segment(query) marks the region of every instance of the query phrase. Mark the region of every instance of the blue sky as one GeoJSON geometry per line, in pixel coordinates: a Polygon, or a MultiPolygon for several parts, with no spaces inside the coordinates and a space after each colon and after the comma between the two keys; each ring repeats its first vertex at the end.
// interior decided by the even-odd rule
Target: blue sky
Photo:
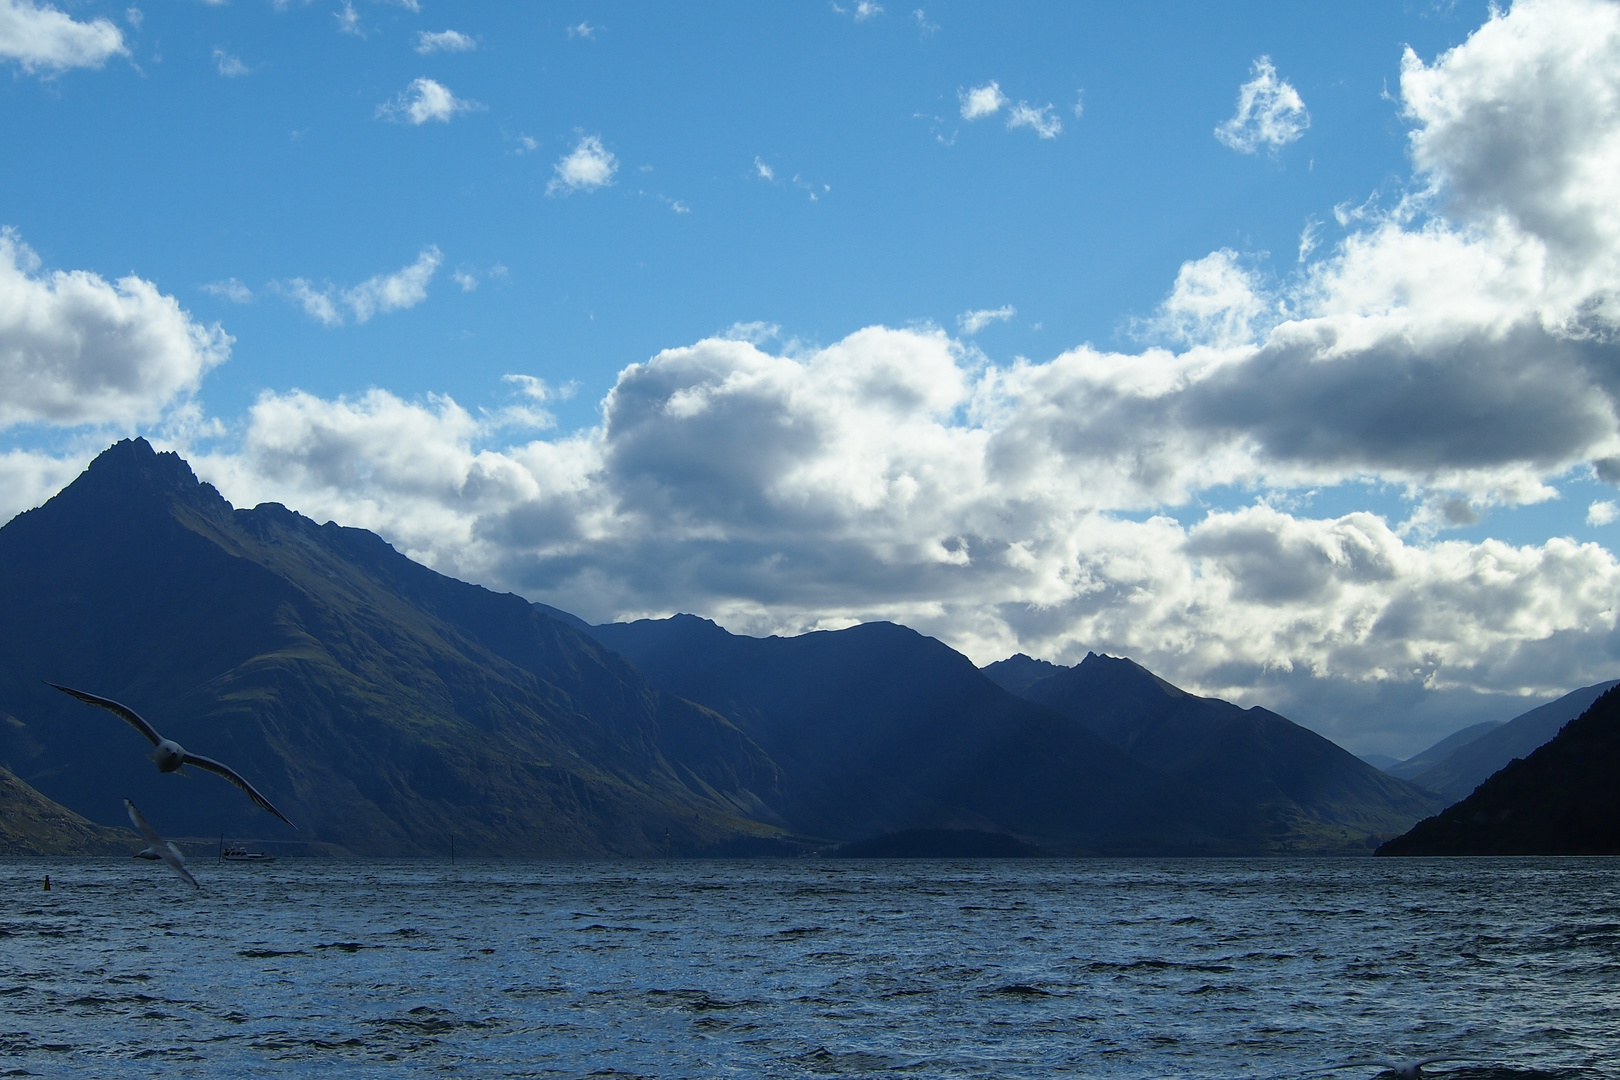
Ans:
{"type": "Polygon", "coordinates": [[[10,230],[0,272],[0,347],[18,391],[0,418],[0,514],[38,504],[111,440],[137,432],[184,453],[239,506],[265,499],[376,531],[437,568],[603,619],[695,610],[742,632],[793,632],[885,617],[913,624],[986,662],[1019,650],[1071,663],[1093,649],[1132,656],[1189,687],[1279,708],[1359,749],[1410,752],[1466,721],[1514,715],[1542,696],[1614,674],[1616,424],[1611,396],[1616,289],[1613,196],[1592,191],[1616,147],[1615,7],[1600,0],[1525,2],[1494,16],[1486,3],[1050,5],[872,4],[598,5],[234,0],[145,4],[0,0],[0,225],[10,230]]]}

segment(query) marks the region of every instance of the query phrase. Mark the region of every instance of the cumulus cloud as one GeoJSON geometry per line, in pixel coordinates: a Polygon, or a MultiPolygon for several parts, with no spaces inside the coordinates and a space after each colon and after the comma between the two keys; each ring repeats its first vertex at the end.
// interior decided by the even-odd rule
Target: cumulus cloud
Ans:
{"type": "Polygon", "coordinates": [[[415,52],[425,55],[443,52],[461,52],[472,51],[477,48],[477,43],[472,37],[451,29],[447,29],[439,32],[418,31],[415,52]]]}
{"type": "Polygon", "coordinates": [[[49,4],[40,5],[32,0],[0,0],[0,59],[16,62],[26,72],[59,72],[74,68],[100,68],[110,57],[128,54],[121,31],[105,17],[82,23],[49,4]]]}
{"type": "Polygon", "coordinates": [[[353,287],[344,289],[328,284],[318,286],[306,278],[296,278],[277,287],[313,318],[329,328],[344,325],[346,312],[357,323],[365,323],[376,315],[412,308],[426,299],[428,285],[442,262],[442,254],[436,246],[430,245],[422,249],[415,262],[392,273],[377,275],[353,287]]]}
{"type": "Polygon", "coordinates": [[[870,0],[858,0],[854,10],[854,20],[860,23],[883,13],[884,9],[881,5],[870,0]]]}
{"type": "Polygon", "coordinates": [[[1253,62],[1251,79],[1240,87],[1235,114],[1215,129],[1215,137],[1224,144],[1243,153],[1253,153],[1262,145],[1274,150],[1299,138],[1309,126],[1310,118],[1300,95],[1291,84],[1279,78],[1269,56],[1261,56],[1253,62]]]}
{"type": "Polygon", "coordinates": [[[577,191],[592,191],[612,184],[618,165],[617,157],[605,148],[598,135],[582,136],[573,151],[554,164],[554,176],[546,188],[547,195],[571,194],[577,191]]]}
{"type": "Polygon", "coordinates": [[[972,310],[960,314],[957,318],[957,324],[963,335],[972,336],[994,322],[1009,320],[1016,315],[1016,309],[1009,304],[999,308],[972,310]]]}
{"type": "Polygon", "coordinates": [[[376,115],[381,118],[419,125],[432,121],[447,122],[458,113],[483,109],[482,105],[476,102],[458,98],[445,86],[432,79],[422,77],[416,79],[395,99],[378,106],[376,115]]]}
{"type": "Polygon", "coordinates": [[[1602,526],[1610,524],[1620,517],[1620,510],[1614,500],[1593,501],[1589,507],[1586,516],[1587,524],[1594,526],[1602,526]]]}
{"type": "Polygon", "coordinates": [[[959,90],[960,115],[965,120],[970,121],[993,115],[1010,101],[1001,91],[998,82],[992,80],[984,85],[966,90],[959,90]]]}
{"type": "Polygon", "coordinates": [[[110,282],[88,271],[42,271],[39,259],[11,228],[0,230],[0,382],[7,388],[0,398],[0,429],[31,422],[62,426],[94,424],[126,425],[157,420],[167,408],[188,396],[208,370],[227,359],[232,340],[220,327],[199,325],[172,297],[161,294],[153,283],[132,275],[110,282]]]}

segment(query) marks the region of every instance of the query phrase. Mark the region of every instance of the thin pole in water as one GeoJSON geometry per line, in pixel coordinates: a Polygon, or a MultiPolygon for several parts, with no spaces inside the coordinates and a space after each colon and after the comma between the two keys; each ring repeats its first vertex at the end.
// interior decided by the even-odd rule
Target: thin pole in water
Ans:
{"type": "Polygon", "coordinates": [[[450,833],[450,860],[453,866],[455,862],[455,848],[454,835],[450,833]]]}

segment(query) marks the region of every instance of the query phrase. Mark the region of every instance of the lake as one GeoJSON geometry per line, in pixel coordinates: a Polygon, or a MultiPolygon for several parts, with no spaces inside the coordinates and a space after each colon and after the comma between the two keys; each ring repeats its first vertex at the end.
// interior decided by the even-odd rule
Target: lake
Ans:
{"type": "Polygon", "coordinates": [[[127,859],[0,859],[0,1075],[124,1077],[1054,1077],[1376,1077],[1376,1066],[1319,1072],[1360,1057],[1456,1056],[1427,1072],[1460,1080],[1620,1077],[1620,859],[924,861],[392,862],[301,859],[224,865],[199,852],[191,862],[204,889],[195,892],[163,865],[127,859]]]}

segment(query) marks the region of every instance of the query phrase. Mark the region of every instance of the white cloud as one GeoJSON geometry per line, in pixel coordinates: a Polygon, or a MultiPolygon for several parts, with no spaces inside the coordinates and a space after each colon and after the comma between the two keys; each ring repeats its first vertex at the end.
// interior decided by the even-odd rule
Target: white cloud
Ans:
{"type": "Polygon", "coordinates": [[[233,277],[220,281],[208,283],[202,286],[203,290],[208,293],[234,303],[243,304],[252,302],[255,298],[252,290],[238,279],[233,277]]]}
{"type": "Polygon", "coordinates": [[[959,90],[960,114],[964,120],[970,121],[993,115],[1010,101],[1001,91],[998,82],[990,81],[984,85],[966,90],[959,90]]]}
{"type": "Polygon", "coordinates": [[[756,176],[760,179],[771,181],[775,181],[775,173],[772,167],[756,156],[754,163],[756,176]]]}
{"type": "Polygon", "coordinates": [[[153,283],[131,275],[111,283],[90,271],[42,271],[37,257],[11,228],[0,230],[0,383],[7,389],[0,397],[0,429],[33,422],[61,426],[94,424],[123,425],[156,421],[168,407],[190,395],[206,371],[227,359],[232,340],[220,327],[199,325],[172,297],[161,294],[153,283]]]}
{"type": "Polygon", "coordinates": [[[971,310],[958,315],[957,324],[962,333],[967,336],[972,336],[993,322],[1006,321],[1015,316],[1017,310],[1009,304],[996,309],[971,310]]]}
{"type": "Polygon", "coordinates": [[[477,48],[477,43],[472,37],[451,29],[436,32],[418,31],[415,52],[425,55],[443,52],[461,52],[472,51],[477,48]]]}
{"type": "Polygon", "coordinates": [[[224,49],[216,47],[212,53],[218,72],[221,76],[229,78],[242,76],[251,73],[253,69],[244,64],[238,57],[227,53],[224,49]]]}
{"type": "Polygon", "coordinates": [[[121,31],[109,20],[100,17],[89,22],[77,21],[50,4],[41,5],[31,0],[0,0],[0,60],[14,61],[28,74],[40,71],[59,72],[74,68],[99,68],[112,56],[128,54],[121,31]]]}
{"type": "Polygon", "coordinates": [[[856,22],[862,22],[883,13],[884,9],[881,5],[870,0],[859,0],[854,10],[854,18],[856,22]]]}
{"type": "Polygon", "coordinates": [[[393,273],[375,276],[351,288],[340,289],[329,284],[317,286],[308,279],[295,278],[277,287],[323,326],[336,327],[345,324],[345,311],[358,323],[365,323],[376,315],[412,308],[426,299],[428,285],[442,262],[442,254],[436,246],[430,245],[421,250],[415,262],[393,273]]]}
{"type": "Polygon", "coordinates": [[[548,183],[546,190],[547,195],[570,194],[576,191],[592,191],[611,184],[619,166],[615,155],[605,149],[598,135],[582,136],[574,150],[554,164],[555,177],[548,183]]]}
{"type": "Polygon", "coordinates": [[[919,30],[923,35],[928,36],[938,32],[940,28],[939,24],[931,22],[927,17],[924,9],[918,8],[911,11],[919,30]]]}
{"type": "Polygon", "coordinates": [[[1251,80],[1241,85],[1235,114],[1215,129],[1215,137],[1224,144],[1243,153],[1253,153],[1262,145],[1274,150],[1299,138],[1309,126],[1310,118],[1301,97],[1292,85],[1278,77],[1269,56],[1261,56],[1253,62],[1251,80]]]}
{"type": "Polygon", "coordinates": [[[1009,129],[1029,127],[1042,139],[1055,138],[1062,130],[1062,121],[1053,111],[1053,106],[1049,104],[1038,108],[1029,105],[1022,100],[1010,109],[1007,125],[1009,129]]]}
{"type": "Polygon", "coordinates": [[[480,283],[478,276],[471,268],[459,267],[452,274],[452,280],[466,293],[475,291],[480,283]]]}
{"type": "Polygon", "coordinates": [[[340,32],[363,38],[366,36],[358,14],[351,0],[344,0],[343,7],[334,14],[340,32]]]}
{"type": "Polygon", "coordinates": [[[593,39],[602,27],[592,25],[583,20],[581,23],[567,27],[567,36],[571,39],[576,38],[593,39]]]}
{"type": "Polygon", "coordinates": [[[447,122],[455,115],[462,112],[480,110],[484,107],[476,102],[458,98],[446,87],[432,79],[421,77],[414,80],[396,99],[378,106],[376,115],[380,118],[405,121],[413,125],[420,125],[430,121],[447,122]]]}
{"type": "Polygon", "coordinates": [[[1586,517],[1587,524],[1594,526],[1602,526],[1610,524],[1620,517],[1620,507],[1612,500],[1603,500],[1590,503],[1586,517]]]}

